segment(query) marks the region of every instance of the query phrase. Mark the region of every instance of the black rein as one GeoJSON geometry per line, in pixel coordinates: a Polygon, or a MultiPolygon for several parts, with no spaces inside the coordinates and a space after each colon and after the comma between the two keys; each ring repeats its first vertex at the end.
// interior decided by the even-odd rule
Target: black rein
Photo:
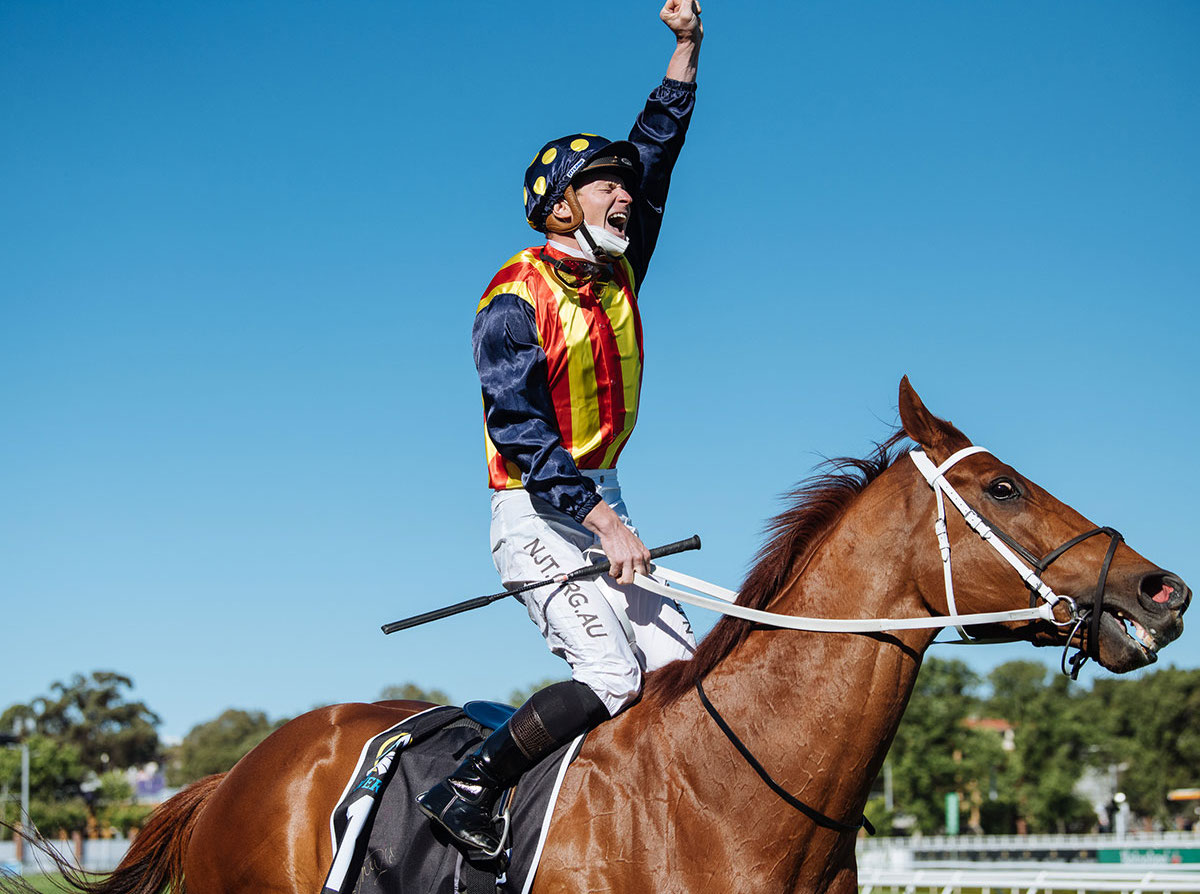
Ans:
{"type": "Polygon", "coordinates": [[[721,730],[750,766],[768,786],[783,800],[818,825],[843,833],[857,833],[860,828],[865,829],[869,835],[875,835],[876,829],[864,815],[857,824],[843,823],[824,814],[794,797],[773,780],[765,768],[760,764],[747,747],[736,735],[706,696],[699,678],[696,683],[696,688],[702,704],[721,730]]]}

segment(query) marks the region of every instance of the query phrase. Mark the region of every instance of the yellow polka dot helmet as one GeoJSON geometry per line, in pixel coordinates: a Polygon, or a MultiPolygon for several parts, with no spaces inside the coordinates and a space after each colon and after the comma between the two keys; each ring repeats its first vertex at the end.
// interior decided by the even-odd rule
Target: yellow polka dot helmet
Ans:
{"type": "Polygon", "coordinates": [[[582,211],[571,187],[572,181],[583,172],[606,169],[622,172],[631,190],[636,189],[642,177],[642,164],[636,147],[628,141],[612,141],[597,135],[580,133],[562,137],[544,145],[525,172],[524,195],[527,223],[536,230],[543,232],[573,232],[583,221],[582,211]],[[555,204],[565,198],[572,211],[572,221],[566,222],[547,218],[555,204]]]}

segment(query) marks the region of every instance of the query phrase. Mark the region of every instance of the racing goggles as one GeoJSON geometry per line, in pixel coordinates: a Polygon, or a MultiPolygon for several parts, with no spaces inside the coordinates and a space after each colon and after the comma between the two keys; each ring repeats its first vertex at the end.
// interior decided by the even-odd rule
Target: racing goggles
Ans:
{"type": "Polygon", "coordinates": [[[591,282],[606,283],[612,279],[613,273],[610,265],[595,262],[580,258],[568,257],[557,258],[551,255],[543,248],[540,254],[540,260],[551,267],[556,277],[568,288],[577,289],[591,282]]]}

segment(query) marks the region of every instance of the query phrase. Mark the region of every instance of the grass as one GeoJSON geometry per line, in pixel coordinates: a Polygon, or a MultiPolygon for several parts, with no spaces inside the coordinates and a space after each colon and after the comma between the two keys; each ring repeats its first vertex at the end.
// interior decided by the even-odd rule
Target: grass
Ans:
{"type": "Polygon", "coordinates": [[[62,894],[70,889],[64,885],[61,874],[54,874],[33,874],[22,876],[22,880],[34,890],[43,894],[62,894]]]}
{"type": "Polygon", "coordinates": [[[26,880],[36,890],[40,892],[61,892],[62,888],[54,886],[56,881],[61,883],[61,875],[56,874],[52,875],[35,875],[27,877],[26,880]]]}

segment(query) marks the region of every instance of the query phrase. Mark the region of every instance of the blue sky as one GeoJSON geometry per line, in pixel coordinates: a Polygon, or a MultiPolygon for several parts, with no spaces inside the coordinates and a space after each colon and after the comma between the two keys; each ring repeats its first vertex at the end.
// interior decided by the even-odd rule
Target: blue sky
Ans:
{"type": "MultiPolygon", "coordinates": [[[[0,589],[6,628],[0,706],[45,693],[51,681],[102,667],[126,672],[175,737],[232,705],[290,715],[325,702],[373,699],[385,684],[413,681],[459,698],[496,697],[566,669],[548,653],[520,607],[509,603],[385,638],[380,623],[498,589],[489,554],[480,406],[468,335],[476,300],[498,264],[533,239],[520,207],[523,168],[546,139],[581,130],[621,136],[664,70],[673,42],[653,3],[573,4],[357,2],[0,3],[0,412],[0,589]]],[[[1158,563],[1198,582],[1195,447],[1200,425],[1196,361],[1200,171],[1200,7],[1191,2],[798,3],[709,1],[698,105],[642,300],[648,355],[642,419],[621,463],[628,502],[649,543],[701,533],[706,547],[675,566],[731,587],[742,579],[778,498],[825,456],[861,455],[891,431],[900,376],[908,373],[930,407],[1158,563]]],[[[939,650],[984,670],[1003,659],[1058,655],[1021,646],[939,650]]],[[[1197,667],[1200,634],[1189,630],[1162,661],[1197,667]]]]}

